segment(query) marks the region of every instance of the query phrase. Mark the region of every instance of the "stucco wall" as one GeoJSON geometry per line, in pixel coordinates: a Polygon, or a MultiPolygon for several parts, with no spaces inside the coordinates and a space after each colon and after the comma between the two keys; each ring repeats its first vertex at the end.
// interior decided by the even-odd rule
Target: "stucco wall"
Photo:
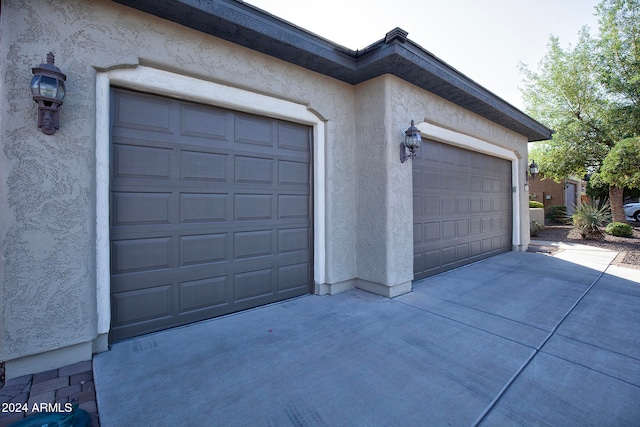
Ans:
{"type": "Polygon", "coordinates": [[[394,115],[395,103],[402,100],[395,97],[394,88],[395,77],[384,75],[358,85],[356,89],[356,107],[360,118],[356,129],[359,156],[356,161],[358,172],[357,186],[358,216],[357,241],[359,287],[380,292],[381,286],[398,288],[381,292],[392,296],[409,291],[413,273],[412,171],[410,162],[402,164],[399,158],[399,144],[403,140],[404,130],[409,127],[413,112],[405,111],[402,117],[394,115]]]}
{"type": "Polygon", "coordinates": [[[96,338],[95,249],[95,150],[96,72],[121,67],[133,67],[140,64],[248,90],[305,105],[326,122],[326,267],[325,277],[328,284],[355,278],[355,187],[353,131],[354,127],[354,87],[281,61],[108,1],[53,0],[21,1],[6,0],[2,6],[2,97],[10,101],[1,113],[2,152],[0,159],[0,196],[1,281],[0,296],[4,309],[0,326],[0,360],[8,360],[90,341],[96,338]],[[61,129],[53,136],[43,135],[36,128],[36,108],[28,87],[32,67],[40,64],[49,50],[56,54],[56,65],[67,75],[67,94],[61,112],[61,129]]]}
{"type": "MultiPolygon", "coordinates": [[[[485,119],[431,93],[420,89],[409,83],[394,76],[389,76],[389,96],[392,100],[389,121],[395,130],[405,130],[408,126],[408,121],[413,119],[417,122],[426,122],[454,132],[463,136],[467,135],[479,141],[476,147],[464,147],[482,151],[481,142],[494,146],[496,151],[508,152],[509,157],[515,159],[512,186],[516,188],[516,197],[519,209],[515,210],[519,221],[514,220],[515,233],[514,240],[514,250],[526,250],[529,243],[528,194],[524,188],[524,173],[527,163],[527,141],[525,137],[485,119]]],[[[395,194],[402,194],[405,187],[404,174],[389,180],[396,187],[389,190],[395,194]]],[[[397,241],[397,256],[404,257],[408,249],[401,244],[407,237],[400,237],[397,241]]],[[[400,142],[401,133],[390,142],[391,149],[400,142]]],[[[409,231],[402,229],[397,235],[405,234],[409,231]]],[[[397,201],[405,206],[408,201],[397,201]]],[[[449,139],[441,142],[452,143],[449,139]]],[[[487,154],[496,155],[500,154],[488,152],[487,154]]],[[[401,262],[399,258],[394,264],[401,262]]]]}
{"type": "MultiPolygon", "coordinates": [[[[1,153],[0,160],[0,299],[3,309],[0,324],[0,360],[8,360],[7,376],[37,371],[49,364],[73,363],[73,357],[89,358],[98,332],[96,262],[96,220],[103,208],[97,209],[96,144],[105,138],[97,133],[96,105],[100,105],[100,82],[109,70],[150,68],[256,94],[305,107],[324,123],[323,212],[319,212],[326,225],[322,231],[323,257],[320,291],[339,291],[355,286],[391,296],[411,290],[413,248],[411,163],[399,163],[399,144],[411,120],[436,124],[525,156],[516,162],[523,169],[527,163],[525,138],[391,75],[383,75],[355,87],[256,52],[106,0],[3,0],[1,49],[2,97],[8,101],[0,114],[1,153]],[[36,108],[28,88],[32,67],[39,65],[50,50],[56,54],[56,63],[67,76],[67,93],[61,113],[61,128],[53,137],[42,134],[36,128],[36,108]],[[59,350],[58,357],[31,356],[59,350]]],[[[528,216],[527,195],[517,195],[524,215],[528,216]]],[[[520,231],[521,243],[528,244],[528,227],[520,231]]]]}

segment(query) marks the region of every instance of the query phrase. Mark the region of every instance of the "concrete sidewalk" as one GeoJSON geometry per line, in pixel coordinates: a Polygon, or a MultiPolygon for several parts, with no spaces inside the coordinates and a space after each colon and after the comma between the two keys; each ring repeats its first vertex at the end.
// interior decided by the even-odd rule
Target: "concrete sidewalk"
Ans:
{"type": "Polygon", "coordinates": [[[110,351],[94,357],[94,372],[101,426],[160,425],[378,426],[477,425],[640,426],[640,271],[610,267],[616,253],[577,245],[552,257],[539,254],[511,252],[415,283],[413,292],[391,300],[358,290],[331,296],[311,295],[115,344],[110,351]]]}

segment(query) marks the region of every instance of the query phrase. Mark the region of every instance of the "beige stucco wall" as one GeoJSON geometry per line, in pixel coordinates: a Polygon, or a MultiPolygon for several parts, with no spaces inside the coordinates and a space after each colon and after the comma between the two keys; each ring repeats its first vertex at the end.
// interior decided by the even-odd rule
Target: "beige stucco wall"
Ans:
{"type": "MultiPolygon", "coordinates": [[[[412,162],[401,163],[399,159],[399,145],[411,121],[429,123],[481,141],[477,142],[498,147],[496,151],[504,151],[516,160],[518,170],[525,171],[527,159],[520,157],[527,152],[527,139],[523,136],[513,132],[392,75],[384,75],[356,86],[356,108],[358,119],[356,127],[357,145],[356,167],[357,171],[357,214],[358,222],[356,230],[357,265],[357,282],[355,286],[389,296],[393,296],[409,291],[413,277],[413,215],[412,162]]],[[[529,242],[528,217],[528,196],[524,188],[524,182],[513,182],[517,189],[517,198],[520,208],[519,216],[524,227],[514,222],[519,239],[514,239],[514,250],[525,250],[529,242]]],[[[479,144],[475,148],[472,141],[471,147],[464,147],[481,151],[484,147],[479,144]]],[[[441,140],[450,144],[456,141],[441,140]]]]}
{"type": "MultiPolygon", "coordinates": [[[[433,123],[525,155],[520,161],[526,167],[526,139],[393,76],[384,75],[355,87],[196,31],[105,0],[2,0],[0,53],[3,84],[0,95],[8,101],[0,113],[0,299],[0,360],[7,361],[7,377],[45,370],[91,357],[91,351],[104,348],[104,336],[99,337],[96,283],[96,205],[96,122],[96,78],[109,70],[150,68],[242,90],[306,107],[324,123],[324,164],[322,188],[324,195],[322,242],[324,249],[322,283],[316,283],[318,293],[334,293],[356,286],[391,297],[411,290],[413,249],[411,163],[399,163],[399,144],[411,120],[433,123]],[[39,65],[50,50],[56,54],[56,63],[67,76],[67,94],[61,112],[61,129],[51,137],[39,132],[36,125],[36,108],[28,87],[32,67],[39,65]]],[[[528,217],[526,195],[519,199],[528,217]]],[[[520,232],[528,244],[528,227],[520,232]]]]}
{"type": "Polygon", "coordinates": [[[326,122],[325,156],[326,220],[326,283],[343,282],[355,278],[355,187],[353,131],[354,127],[354,88],[347,84],[109,1],[83,0],[5,0],[2,4],[2,98],[10,100],[1,113],[0,196],[0,216],[1,266],[0,301],[4,307],[0,324],[0,360],[7,360],[7,376],[14,376],[31,367],[46,365],[42,357],[31,358],[32,364],[22,362],[31,356],[60,348],[77,349],[64,357],[90,358],[93,340],[97,337],[95,258],[95,180],[96,72],[121,67],[134,67],[139,64],[251,91],[306,106],[326,122]],[[61,110],[61,129],[52,137],[38,131],[36,124],[36,107],[29,90],[31,67],[39,65],[50,50],[56,54],[56,64],[67,76],[67,95],[61,110]]]}
{"type": "MultiPolygon", "coordinates": [[[[514,221],[515,232],[514,241],[514,250],[526,250],[530,240],[528,226],[528,193],[524,187],[525,172],[527,165],[527,138],[460,107],[431,93],[417,88],[412,84],[393,76],[389,76],[390,84],[390,93],[392,110],[388,120],[397,132],[408,128],[407,121],[412,118],[417,122],[426,122],[445,129],[451,130],[462,136],[468,136],[478,140],[478,144],[471,143],[471,147],[463,147],[485,152],[484,143],[495,147],[496,153],[487,151],[487,154],[501,156],[500,151],[508,152],[509,156],[515,158],[512,185],[516,190],[519,218],[524,227],[520,226],[514,221]]],[[[398,183],[398,188],[392,190],[398,192],[405,186],[400,179],[393,181],[398,183]]],[[[390,145],[398,144],[402,135],[400,133],[390,145]]],[[[441,142],[450,143],[454,142],[442,139],[441,142]]]]}

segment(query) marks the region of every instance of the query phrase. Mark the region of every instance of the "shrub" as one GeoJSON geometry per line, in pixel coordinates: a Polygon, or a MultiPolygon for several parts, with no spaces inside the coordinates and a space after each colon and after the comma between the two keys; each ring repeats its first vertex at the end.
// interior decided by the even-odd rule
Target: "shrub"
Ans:
{"type": "Polygon", "coordinates": [[[603,238],[604,236],[600,228],[604,223],[609,221],[611,216],[609,203],[608,202],[600,208],[595,202],[581,204],[581,206],[576,208],[575,212],[572,216],[574,226],[579,229],[583,237],[588,240],[598,240],[603,238]]]}
{"type": "Polygon", "coordinates": [[[605,231],[608,234],[619,237],[624,237],[629,238],[633,237],[633,231],[632,227],[628,224],[619,222],[612,222],[606,226],[605,231]]]}
{"type": "Polygon", "coordinates": [[[533,237],[537,237],[539,234],[544,228],[544,226],[537,221],[533,220],[530,224],[530,236],[533,237]]]}
{"type": "Polygon", "coordinates": [[[553,205],[548,208],[547,212],[546,217],[550,222],[559,223],[567,223],[568,219],[566,206],[558,205],[553,205]]]}
{"type": "Polygon", "coordinates": [[[532,208],[544,208],[544,204],[540,202],[536,201],[531,201],[530,199],[529,203],[529,207],[532,208]]]}

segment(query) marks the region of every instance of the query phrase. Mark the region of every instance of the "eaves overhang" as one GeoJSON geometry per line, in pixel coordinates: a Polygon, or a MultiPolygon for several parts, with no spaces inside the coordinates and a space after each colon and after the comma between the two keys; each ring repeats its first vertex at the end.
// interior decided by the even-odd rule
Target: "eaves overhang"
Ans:
{"type": "Polygon", "coordinates": [[[185,26],[200,31],[354,85],[384,74],[392,74],[517,133],[526,136],[529,142],[551,139],[552,131],[532,118],[448,65],[417,44],[406,38],[407,33],[397,28],[389,32],[385,38],[376,42],[362,50],[354,51],[332,42],[251,5],[238,0],[112,0],[114,1],[185,26]]]}

